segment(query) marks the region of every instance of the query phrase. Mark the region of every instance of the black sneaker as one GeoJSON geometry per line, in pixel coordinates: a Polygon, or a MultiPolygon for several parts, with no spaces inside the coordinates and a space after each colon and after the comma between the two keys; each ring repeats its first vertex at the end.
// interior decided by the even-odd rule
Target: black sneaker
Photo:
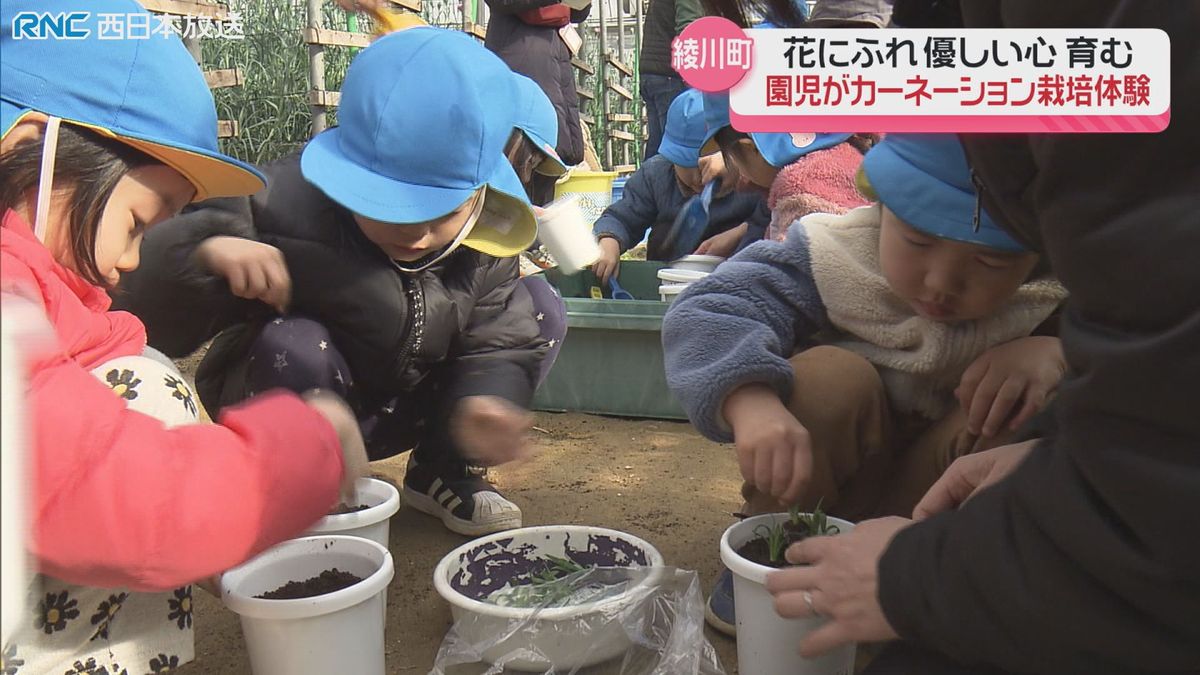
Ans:
{"type": "Polygon", "coordinates": [[[458,465],[419,465],[410,455],[402,492],[404,502],[421,512],[440,518],[448,529],[459,534],[475,536],[518,528],[523,524],[520,508],[502,496],[485,478],[485,471],[458,465]]]}

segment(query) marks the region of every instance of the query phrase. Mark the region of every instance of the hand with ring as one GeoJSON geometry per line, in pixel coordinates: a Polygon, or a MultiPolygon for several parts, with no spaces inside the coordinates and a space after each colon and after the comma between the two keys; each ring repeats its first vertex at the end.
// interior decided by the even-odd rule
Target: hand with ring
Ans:
{"type": "Polygon", "coordinates": [[[806,590],[802,595],[804,602],[812,617],[819,618],[823,618],[823,616],[815,607],[811,592],[806,590]]]}
{"type": "Polygon", "coordinates": [[[852,531],[839,535],[809,538],[790,547],[786,554],[789,562],[802,565],[774,572],[767,579],[767,590],[774,596],[776,612],[784,618],[824,618],[828,621],[807,637],[800,645],[801,654],[809,658],[823,654],[842,645],[858,642],[877,642],[895,639],[899,636],[888,622],[879,604],[877,569],[879,560],[895,533],[913,523],[904,518],[884,518],[859,523],[852,531]]]}

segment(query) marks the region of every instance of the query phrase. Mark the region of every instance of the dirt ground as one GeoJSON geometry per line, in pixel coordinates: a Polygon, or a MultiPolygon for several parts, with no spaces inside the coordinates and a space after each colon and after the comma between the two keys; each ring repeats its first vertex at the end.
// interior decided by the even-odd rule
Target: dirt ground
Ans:
{"type": "MultiPolygon", "coordinates": [[[[738,508],[740,480],[732,449],[706,440],[685,423],[649,420],[630,420],[579,414],[538,413],[535,433],[536,457],[522,466],[492,471],[492,479],[505,494],[523,509],[525,525],[584,524],[622,529],[654,543],[669,565],[697,571],[706,590],[720,571],[718,544],[721,533],[734,519],[731,513],[738,508]]],[[[439,521],[404,506],[391,521],[390,546],[397,572],[390,588],[385,640],[387,673],[427,674],[451,620],[448,606],[432,588],[432,571],[439,558],[467,540],[446,530],[439,521]]],[[[208,594],[198,590],[195,596],[196,661],[176,671],[183,675],[247,675],[251,672],[238,618],[208,594]]],[[[709,636],[729,674],[736,673],[736,643],[708,629],[709,636]]],[[[406,455],[372,465],[379,476],[400,483],[406,455]]]]}

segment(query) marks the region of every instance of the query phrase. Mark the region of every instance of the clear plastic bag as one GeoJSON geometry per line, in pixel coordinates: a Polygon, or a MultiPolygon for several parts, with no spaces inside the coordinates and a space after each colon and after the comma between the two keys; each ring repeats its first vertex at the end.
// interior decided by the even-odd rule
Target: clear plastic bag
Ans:
{"type": "Polygon", "coordinates": [[[667,567],[635,568],[596,567],[536,585],[502,589],[483,602],[468,601],[454,608],[455,620],[441,646],[430,675],[499,675],[503,673],[539,673],[543,675],[726,675],[714,650],[704,635],[704,603],[696,572],[667,567]]]}

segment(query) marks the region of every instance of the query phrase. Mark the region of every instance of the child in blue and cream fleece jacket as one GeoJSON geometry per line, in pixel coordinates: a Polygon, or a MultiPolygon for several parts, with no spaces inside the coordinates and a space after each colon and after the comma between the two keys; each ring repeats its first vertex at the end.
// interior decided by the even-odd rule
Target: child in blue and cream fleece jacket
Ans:
{"type": "Polygon", "coordinates": [[[862,172],[880,201],[842,215],[810,214],[793,224],[785,241],[756,243],[689,288],[664,319],[663,336],[668,382],[694,424],[707,438],[736,444],[750,513],[796,502],[810,507],[821,501],[832,512],[859,517],[883,510],[907,511],[955,456],[999,441],[1007,430],[1039,410],[1065,370],[1058,338],[1029,338],[1067,296],[1054,279],[1034,276],[1038,257],[999,229],[977,204],[965,158],[955,136],[892,134],[866,156],[862,172]]]}

